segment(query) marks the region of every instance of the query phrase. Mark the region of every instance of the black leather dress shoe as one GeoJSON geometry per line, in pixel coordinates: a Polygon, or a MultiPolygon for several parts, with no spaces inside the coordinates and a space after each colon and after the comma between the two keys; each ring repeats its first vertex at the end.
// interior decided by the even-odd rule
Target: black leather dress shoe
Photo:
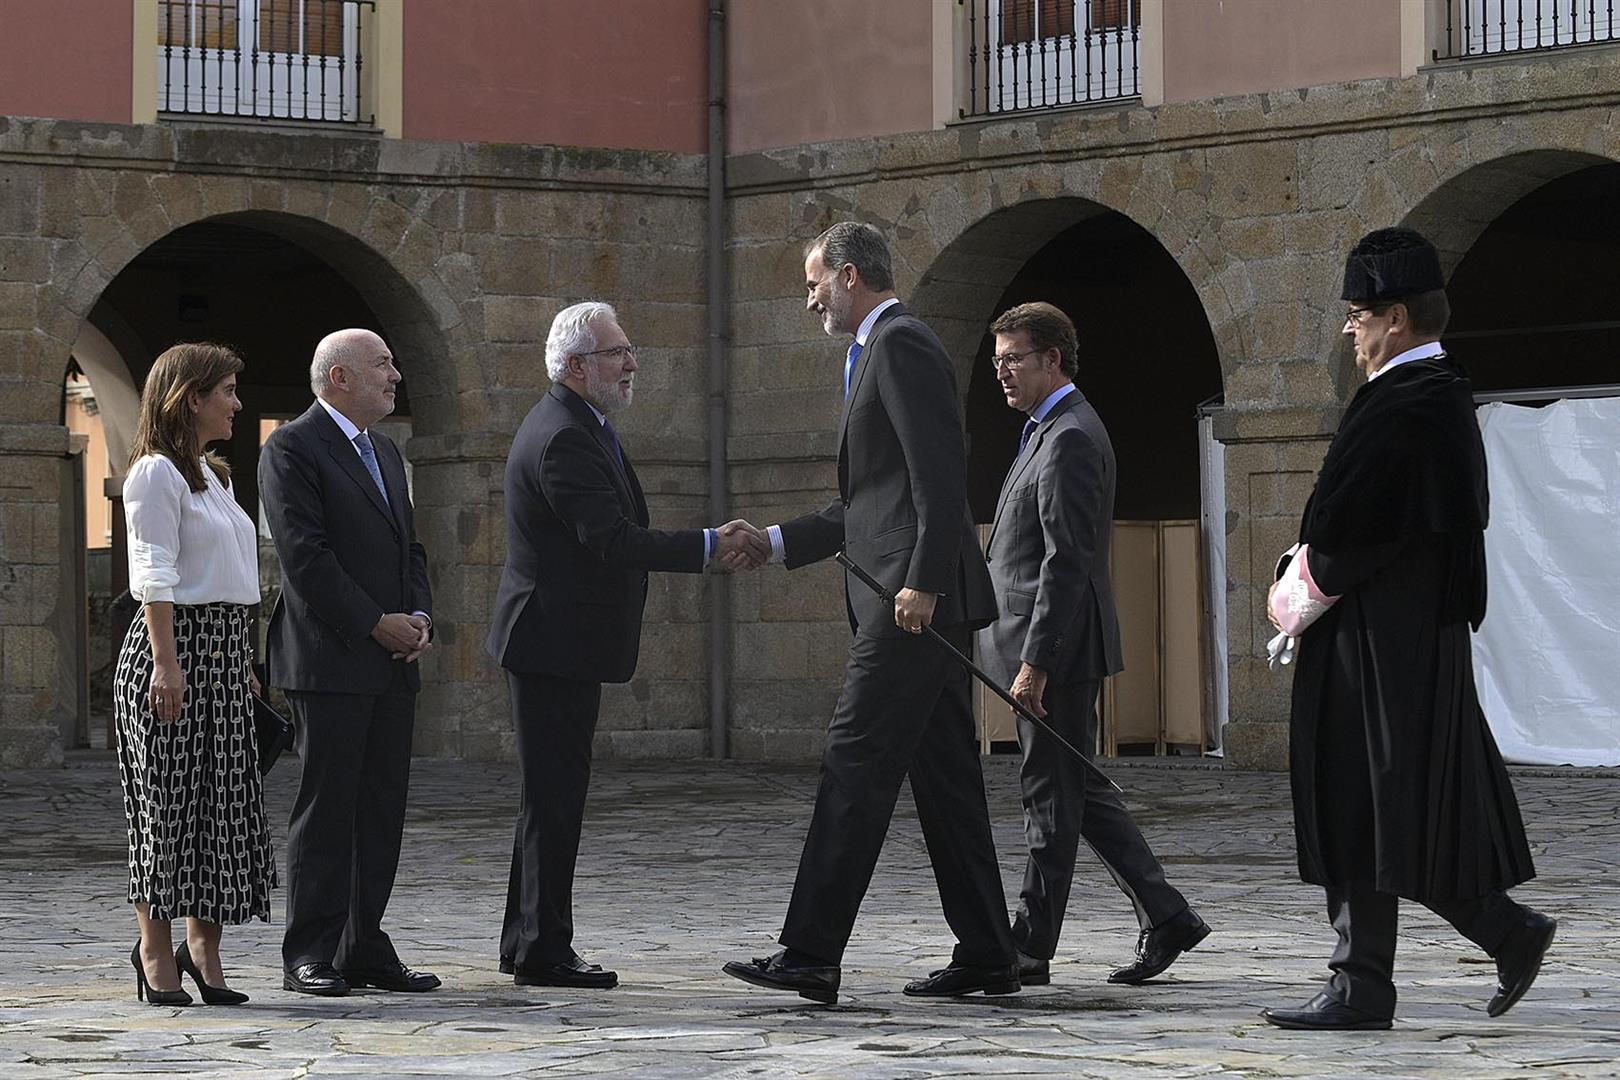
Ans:
{"type": "Polygon", "coordinates": [[[1297,1030],[1386,1030],[1392,1027],[1392,1019],[1366,1013],[1341,1003],[1324,992],[1317,995],[1300,1009],[1264,1009],[1260,1015],[1270,1023],[1281,1028],[1297,1030]]]}
{"type": "Polygon", "coordinates": [[[1113,971],[1107,981],[1113,984],[1138,984],[1153,978],[1165,971],[1183,952],[1191,949],[1207,937],[1211,929],[1190,908],[1158,927],[1142,931],[1139,937],[1135,961],[1131,964],[1113,971]]]}
{"type": "Polygon", "coordinates": [[[1019,964],[990,967],[953,964],[930,974],[928,978],[909,982],[904,986],[903,993],[910,996],[958,996],[979,992],[989,995],[1010,994],[1021,990],[1019,964]]]}
{"type": "Polygon", "coordinates": [[[788,950],[784,949],[768,958],[754,958],[748,962],[737,961],[727,962],[722,969],[726,974],[758,987],[795,992],[809,1000],[825,1004],[836,1004],[841,975],[840,966],[799,962],[788,958],[788,950]]]}
{"type": "Polygon", "coordinates": [[[349,993],[350,985],[329,962],[314,962],[303,964],[284,972],[283,989],[320,996],[343,996],[349,993]]]}
{"type": "Polygon", "coordinates": [[[353,988],[373,987],[381,990],[397,992],[425,992],[439,988],[442,980],[430,973],[414,971],[396,959],[392,964],[375,968],[345,969],[338,974],[353,988]]]}
{"type": "Polygon", "coordinates": [[[1553,939],[1557,924],[1556,920],[1527,908],[1526,920],[1501,948],[1495,956],[1500,984],[1487,1006],[1487,1013],[1491,1018],[1502,1015],[1521,999],[1535,981],[1541,967],[1543,958],[1553,939]]]}
{"type": "Polygon", "coordinates": [[[609,989],[617,986],[618,978],[616,972],[588,963],[576,954],[569,960],[556,963],[513,969],[514,984],[520,986],[554,986],[593,989],[609,989]]]}
{"type": "Polygon", "coordinates": [[[1050,981],[1049,960],[1034,958],[1020,952],[1018,956],[1018,972],[1019,980],[1022,986],[1048,985],[1050,981]]]}

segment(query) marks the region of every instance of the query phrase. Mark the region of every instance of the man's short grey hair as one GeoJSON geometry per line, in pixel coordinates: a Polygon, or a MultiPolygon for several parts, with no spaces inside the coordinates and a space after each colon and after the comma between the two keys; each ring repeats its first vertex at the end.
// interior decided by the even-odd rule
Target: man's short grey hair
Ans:
{"type": "Polygon", "coordinates": [[[826,266],[835,270],[847,264],[854,265],[868,288],[879,292],[892,290],[894,286],[891,258],[885,238],[877,228],[864,222],[846,221],[834,225],[805,246],[804,255],[807,260],[812,253],[819,251],[826,266]]]}
{"type": "Polygon", "coordinates": [[[587,301],[569,306],[558,313],[551,326],[546,343],[545,354],[547,371],[552,381],[560,381],[568,372],[568,356],[580,355],[597,349],[598,341],[593,325],[599,321],[618,324],[615,308],[605,302],[587,301]]]}
{"type": "Polygon", "coordinates": [[[356,341],[365,336],[372,336],[374,332],[359,328],[348,328],[329,333],[320,340],[315,349],[310,369],[310,385],[313,393],[323,397],[331,388],[330,372],[334,366],[352,367],[353,354],[356,341]]]}

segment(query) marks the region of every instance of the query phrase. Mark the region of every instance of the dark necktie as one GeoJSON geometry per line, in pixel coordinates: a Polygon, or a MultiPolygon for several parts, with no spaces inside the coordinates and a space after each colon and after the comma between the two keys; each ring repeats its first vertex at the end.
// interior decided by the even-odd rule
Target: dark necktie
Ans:
{"type": "Polygon", "coordinates": [[[1025,424],[1020,437],[1018,454],[1021,455],[1027,446],[1030,439],[1038,426],[1038,422],[1032,417],[1025,424]]]}
{"type": "Polygon", "coordinates": [[[617,461],[622,472],[626,471],[623,450],[615,431],[610,422],[604,417],[602,423],[603,430],[611,444],[617,461]]]}
{"type": "Polygon", "coordinates": [[[355,436],[353,441],[359,452],[363,462],[382,496],[385,504],[391,506],[372,442],[367,432],[361,431],[355,436]]]}
{"type": "Polygon", "coordinates": [[[858,342],[854,342],[849,346],[844,374],[844,394],[847,400],[850,392],[853,372],[864,347],[858,342]]]}

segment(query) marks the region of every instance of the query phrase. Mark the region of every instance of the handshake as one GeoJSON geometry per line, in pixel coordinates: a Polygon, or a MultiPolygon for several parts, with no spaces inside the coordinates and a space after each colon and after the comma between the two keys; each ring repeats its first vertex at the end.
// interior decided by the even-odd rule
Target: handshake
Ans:
{"type": "Polygon", "coordinates": [[[752,570],[764,565],[771,558],[772,546],[767,532],[754,526],[745,520],[736,519],[716,529],[716,547],[709,564],[711,570],[728,573],[740,570],[752,570]]]}

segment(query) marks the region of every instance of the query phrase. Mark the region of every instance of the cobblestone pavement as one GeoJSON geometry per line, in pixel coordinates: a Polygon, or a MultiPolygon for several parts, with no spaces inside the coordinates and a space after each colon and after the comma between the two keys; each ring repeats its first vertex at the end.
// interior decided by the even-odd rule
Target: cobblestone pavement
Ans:
{"type": "MultiPolygon", "coordinates": [[[[247,1007],[165,1009],[136,1004],[126,955],[135,930],[127,905],[123,813],[111,759],[93,756],[64,771],[0,774],[0,1076],[7,1080],[124,1075],[257,1077],[600,1074],[618,1077],[1261,1076],[1615,1077],[1620,1050],[1620,783],[1611,777],[1520,776],[1517,782],[1541,876],[1516,895],[1562,920],[1547,966],[1529,997],[1503,1019],[1484,1016],[1495,968],[1423,909],[1408,904],[1398,960],[1399,1018],[1392,1033],[1281,1033],[1257,1019],[1261,1006],[1299,1004],[1313,993],[1332,943],[1319,892],[1296,881],[1285,777],[1208,768],[1114,767],[1170,874],[1215,930],[1160,981],[1137,989],[1106,985],[1107,970],[1129,958],[1136,934],[1127,903],[1085,853],[1051,986],[1001,998],[919,1001],[902,996],[901,985],[944,961],[950,946],[916,821],[905,796],[844,964],[844,998],[833,1008],[751,989],[720,974],[720,963],[773,949],[812,802],[813,769],[726,763],[601,764],[597,769],[580,863],[576,909],[580,952],[620,971],[622,986],[606,993],[516,987],[494,969],[516,791],[511,768],[418,760],[402,866],[389,924],[406,962],[442,975],[446,988],[426,996],[360,992],[343,999],[315,999],[279,990],[279,926],[258,924],[227,931],[225,954],[233,985],[253,995],[247,1007]]],[[[985,765],[1006,887],[1014,897],[1022,863],[1014,762],[998,756],[985,765]]],[[[280,836],[296,778],[295,761],[271,774],[267,794],[280,836]]]]}

